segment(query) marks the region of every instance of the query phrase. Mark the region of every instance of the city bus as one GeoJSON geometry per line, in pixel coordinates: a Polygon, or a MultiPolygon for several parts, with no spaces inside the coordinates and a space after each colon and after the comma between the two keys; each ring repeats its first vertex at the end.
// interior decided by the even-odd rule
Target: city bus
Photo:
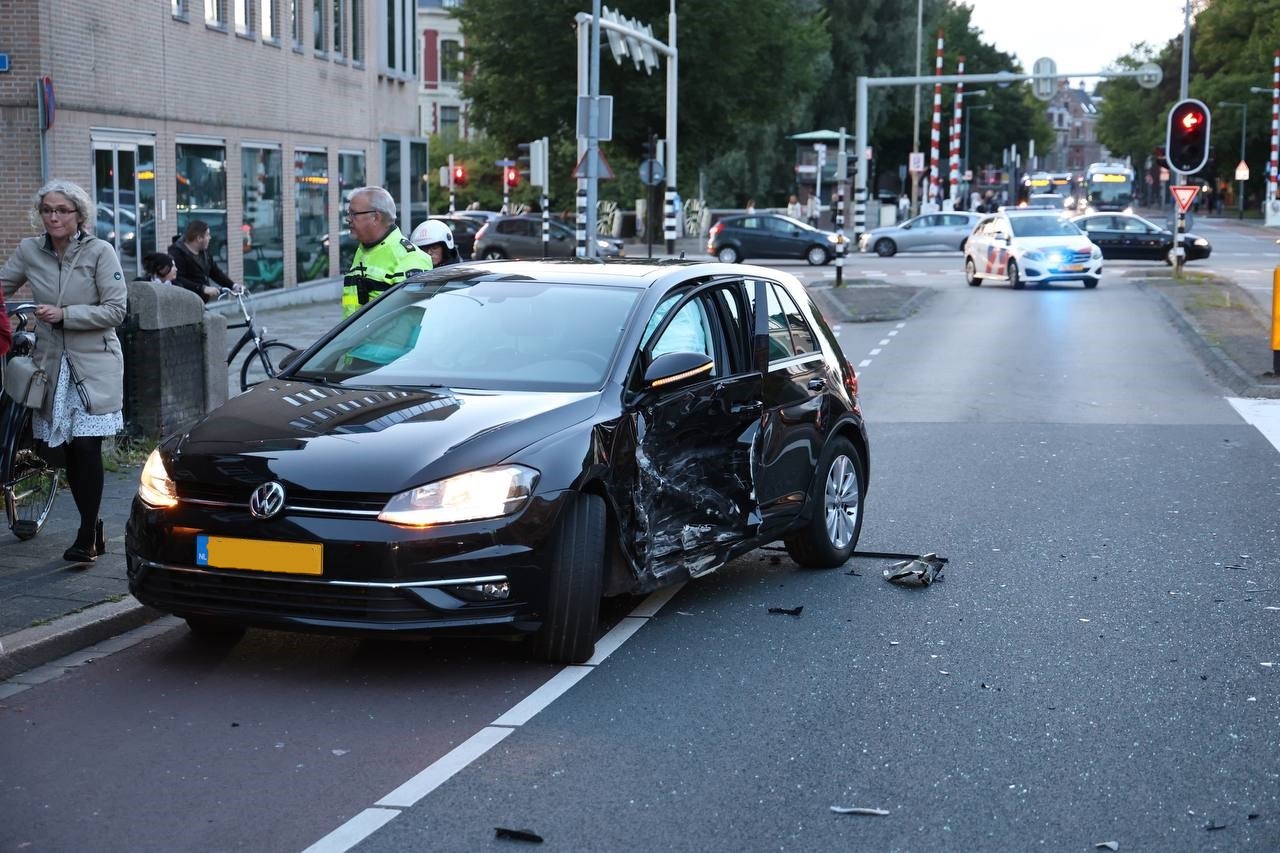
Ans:
{"type": "Polygon", "coordinates": [[[1082,179],[1086,212],[1113,211],[1133,212],[1134,171],[1129,165],[1122,163],[1094,163],[1088,167],[1082,179]]]}

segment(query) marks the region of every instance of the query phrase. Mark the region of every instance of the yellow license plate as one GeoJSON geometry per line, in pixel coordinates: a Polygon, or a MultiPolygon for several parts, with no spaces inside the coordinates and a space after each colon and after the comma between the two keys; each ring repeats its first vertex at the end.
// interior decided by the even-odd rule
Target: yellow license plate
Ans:
{"type": "Polygon", "coordinates": [[[196,537],[196,565],[227,569],[309,575],[321,575],[323,571],[323,546],[319,544],[255,540],[201,534],[196,537]]]}
{"type": "Polygon", "coordinates": [[[1078,272],[1084,270],[1084,266],[1081,264],[1068,264],[1063,267],[1064,270],[1068,272],[1078,272]]]}

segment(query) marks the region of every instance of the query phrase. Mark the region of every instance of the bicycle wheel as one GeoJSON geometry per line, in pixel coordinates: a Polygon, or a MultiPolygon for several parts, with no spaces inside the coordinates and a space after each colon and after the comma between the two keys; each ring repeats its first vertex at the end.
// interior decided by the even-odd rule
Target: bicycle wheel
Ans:
{"type": "Polygon", "coordinates": [[[30,539],[39,532],[47,520],[57,494],[59,478],[58,468],[48,465],[38,452],[32,430],[32,411],[24,407],[10,427],[12,431],[0,465],[3,469],[3,492],[8,523],[15,536],[23,540],[30,539]]]}
{"type": "Polygon", "coordinates": [[[258,347],[250,349],[242,365],[240,374],[241,384],[241,391],[247,391],[250,387],[275,375],[281,360],[297,348],[280,341],[265,341],[258,347]]]}

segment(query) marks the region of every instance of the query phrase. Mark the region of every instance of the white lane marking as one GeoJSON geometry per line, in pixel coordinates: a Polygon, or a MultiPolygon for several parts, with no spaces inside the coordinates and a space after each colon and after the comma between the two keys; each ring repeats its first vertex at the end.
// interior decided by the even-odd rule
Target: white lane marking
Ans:
{"type": "Polygon", "coordinates": [[[899,327],[887,333],[890,338],[897,335],[899,330],[903,324],[899,324],[899,327]]]}
{"type": "Polygon", "coordinates": [[[1280,452],[1280,400],[1274,399],[1246,398],[1227,398],[1227,400],[1243,419],[1255,427],[1280,452]]]}
{"type": "Polygon", "coordinates": [[[881,340],[878,345],[870,350],[867,357],[858,363],[857,368],[860,369],[865,368],[872,364],[873,358],[881,354],[884,347],[891,343],[891,339],[899,333],[897,332],[906,326],[905,322],[899,322],[894,329],[886,333],[887,337],[881,340]]]}
{"type": "Polygon", "coordinates": [[[863,368],[869,366],[871,363],[871,359],[865,359],[860,361],[858,365],[859,368],[863,368]]]}
{"type": "Polygon", "coordinates": [[[879,355],[882,351],[881,347],[877,347],[870,350],[869,355],[875,357],[873,356],[879,355]]]}
{"type": "Polygon", "coordinates": [[[303,853],[346,853],[407,808],[411,807],[495,746],[593,671],[596,665],[615,651],[679,592],[684,584],[679,584],[653,592],[598,642],[594,656],[584,665],[567,666],[494,721],[375,803],[380,808],[369,808],[308,847],[303,853]]]}
{"type": "Polygon", "coordinates": [[[488,726],[475,734],[378,801],[377,806],[404,808],[411,807],[428,794],[514,732],[513,728],[488,726]]]}
{"type": "Polygon", "coordinates": [[[870,278],[883,278],[888,276],[888,273],[879,271],[866,271],[862,273],[863,277],[870,278]]]}
{"type": "Polygon", "coordinates": [[[884,346],[888,345],[891,341],[889,338],[885,338],[880,341],[879,346],[884,346]]]}
{"type": "Polygon", "coordinates": [[[516,727],[524,724],[592,672],[592,667],[584,666],[567,666],[494,721],[492,725],[516,727]]]}
{"type": "Polygon", "coordinates": [[[308,847],[303,853],[338,853],[348,850],[365,839],[392,819],[400,814],[399,810],[391,809],[368,808],[331,833],[308,847]]]}

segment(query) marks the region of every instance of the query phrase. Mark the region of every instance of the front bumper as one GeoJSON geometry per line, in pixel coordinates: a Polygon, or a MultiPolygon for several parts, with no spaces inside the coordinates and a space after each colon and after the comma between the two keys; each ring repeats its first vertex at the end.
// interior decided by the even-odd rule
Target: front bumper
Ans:
{"type": "Polygon", "coordinates": [[[152,509],[135,498],[125,537],[130,591],[139,601],[164,612],[254,626],[337,633],[499,633],[535,631],[541,624],[552,535],[569,493],[538,496],[524,510],[508,518],[419,529],[386,524],[371,517],[285,513],[268,521],[254,520],[244,508],[182,505],[168,510],[152,509]],[[225,568],[197,563],[197,537],[203,534],[256,542],[319,544],[322,548],[321,574],[290,573],[288,565],[265,566],[267,571],[225,568]],[[506,597],[494,595],[505,583],[506,597]]]}
{"type": "Polygon", "coordinates": [[[1021,266],[1021,277],[1028,283],[1038,284],[1065,281],[1082,281],[1087,278],[1096,279],[1101,277],[1103,270],[1103,258],[1094,259],[1086,261],[1065,261],[1024,259],[1021,266]]]}

